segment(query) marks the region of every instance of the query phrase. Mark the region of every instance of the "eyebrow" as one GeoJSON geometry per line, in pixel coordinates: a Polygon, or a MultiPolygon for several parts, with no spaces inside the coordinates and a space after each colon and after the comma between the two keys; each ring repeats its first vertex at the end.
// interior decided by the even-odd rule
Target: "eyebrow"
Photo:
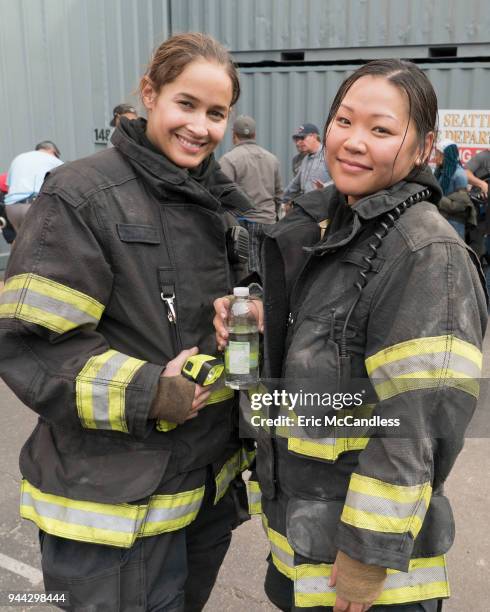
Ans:
{"type": "MultiPolygon", "coordinates": [[[[395,121],[398,121],[398,119],[392,115],[391,114],[381,113],[374,113],[370,116],[375,117],[383,117],[391,119],[395,121]]],[[[341,102],[340,106],[351,112],[355,112],[353,108],[341,102]]]]}
{"type": "MultiPolygon", "coordinates": [[[[191,94],[184,92],[178,92],[175,97],[181,96],[185,97],[191,100],[192,101],[200,103],[201,101],[200,99],[196,97],[191,94]]],[[[227,108],[226,106],[218,105],[213,105],[213,108],[225,111],[227,108]]]]}

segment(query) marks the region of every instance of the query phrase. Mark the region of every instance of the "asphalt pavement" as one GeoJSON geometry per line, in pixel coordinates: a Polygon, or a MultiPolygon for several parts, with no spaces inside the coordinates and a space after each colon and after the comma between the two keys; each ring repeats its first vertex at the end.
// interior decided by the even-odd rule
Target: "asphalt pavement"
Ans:
{"type": "MultiPolygon", "coordinates": [[[[489,612],[490,603],[490,437],[474,437],[468,439],[447,484],[447,493],[452,503],[457,526],[455,543],[448,555],[452,590],[452,597],[444,606],[444,612],[489,612]]],[[[43,591],[36,528],[31,522],[20,520],[18,513],[20,472],[17,465],[20,448],[34,427],[36,419],[33,413],[20,402],[0,379],[0,483],[2,494],[0,498],[0,592],[19,591],[43,591]]],[[[267,545],[259,519],[255,517],[235,530],[231,547],[220,572],[217,584],[204,612],[261,612],[277,609],[268,603],[262,586],[266,565],[267,545]]],[[[484,350],[485,354],[484,376],[490,379],[490,333],[487,333],[484,350]]],[[[485,418],[481,431],[487,436],[489,420],[485,418]]],[[[2,610],[19,611],[19,607],[0,606],[2,610]]],[[[479,407],[488,416],[489,405],[479,407]]],[[[23,606],[23,610],[34,610],[40,607],[23,606]]],[[[43,610],[55,610],[45,606],[43,610]]]]}

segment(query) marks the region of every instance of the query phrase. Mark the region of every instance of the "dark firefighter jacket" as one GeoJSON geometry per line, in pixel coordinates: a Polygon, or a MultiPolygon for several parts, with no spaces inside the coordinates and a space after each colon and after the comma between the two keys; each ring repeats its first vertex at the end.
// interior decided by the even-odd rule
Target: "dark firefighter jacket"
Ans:
{"type": "Polygon", "coordinates": [[[463,444],[464,433],[476,403],[482,356],[481,349],[487,318],[482,277],[476,259],[435,208],[441,192],[428,169],[392,187],[362,199],[350,207],[334,187],[300,197],[294,211],[272,230],[264,245],[265,379],[281,379],[279,386],[290,391],[324,391],[327,398],[337,392],[368,391],[365,399],[358,407],[349,399],[341,410],[332,410],[332,404],[304,400],[294,407],[295,426],[284,429],[282,420],[273,432],[259,431],[257,455],[258,484],[252,483],[252,510],[258,511],[260,494],[274,565],[295,583],[295,606],[333,605],[336,593],[327,583],[338,548],[361,562],[388,567],[388,578],[378,604],[394,604],[448,596],[444,556],[453,541],[454,527],[449,501],[443,494],[443,485],[463,444]],[[300,415],[321,417],[322,426],[300,426],[300,415]],[[322,240],[318,224],[327,220],[329,225],[322,240]],[[324,423],[324,415],[350,419],[324,423]],[[364,418],[355,428],[353,418],[364,418]]]}
{"type": "Polygon", "coordinates": [[[141,144],[145,121],[123,123],[112,139],[116,147],[64,166],[49,176],[16,242],[10,259],[0,303],[0,374],[16,395],[39,415],[38,425],[21,451],[20,464],[23,477],[21,515],[34,521],[45,531],[68,538],[127,547],[138,537],[177,529],[194,520],[202,500],[207,465],[215,467],[216,501],[223,495],[230,481],[245,468],[248,459],[236,432],[237,403],[227,387],[216,390],[200,416],[179,426],[147,419],[164,365],[183,349],[198,346],[201,353],[214,354],[213,300],[228,293],[236,282],[228,260],[226,234],[230,209],[248,208],[248,201],[222,173],[212,156],[192,175],[141,144]]]}

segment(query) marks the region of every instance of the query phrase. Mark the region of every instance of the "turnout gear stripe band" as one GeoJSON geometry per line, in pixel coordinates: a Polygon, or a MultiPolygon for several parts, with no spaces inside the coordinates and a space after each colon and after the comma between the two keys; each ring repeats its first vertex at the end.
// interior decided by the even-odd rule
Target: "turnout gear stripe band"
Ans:
{"type": "MultiPolygon", "coordinates": [[[[382,593],[375,601],[374,605],[391,605],[444,597],[448,597],[450,593],[447,578],[447,574],[444,556],[429,558],[411,560],[408,572],[400,572],[389,569],[382,593]]],[[[332,569],[332,564],[304,564],[296,567],[295,594],[295,603],[296,607],[333,606],[336,598],[335,588],[327,586],[332,569]]]]}
{"type": "Polygon", "coordinates": [[[104,310],[104,306],[89,296],[49,279],[32,274],[21,274],[8,279],[0,298],[0,318],[14,318],[39,325],[57,333],[64,333],[83,325],[89,325],[95,328],[99,321],[104,310]]]}
{"type": "Polygon", "coordinates": [[[197,515],[204,496],[204,486],[192,491],[168,495],[154,495],[144,504],[106,504],[73,500],[55,495],[43,493],[24,480],[21,486],[21,516],[32,521],[41,529],[51,534],[75,540],[127,548],[131,547],[138,537],[149,536],[180,529],[191,523],[197,515]]]}
{"type": "Polygon", "coordinates": [[[262,503],[261,505],[262,496],[260,488],[258,481],[252,480],[248,480],[246,483],[247,489],[247,493],[249,510],[249,514],[254,515],[262,513],[262,503]]]}
{"type": "Polygon", "coordinates": [[[359,528],[388,533],[401,533],[410,532],[415,539],[421,528],[431,499],[432,489],[429,483],[413,486],[394,485],[354,473],[351,478],[346,500],[341,518],[343,522],[359,528]]]}
{"type": "Polygon", "coordinates": [[[227,490],[229,485],[237,475],[241,473],[249,467],[255,457],[255,451],[246,451],[243,447],[233,455],[223,466],[215,478],[215,484],[216,492],[214,502],[215,505],[223,497],[227,490]]]}
{"type": "Polygon", "coordinates": [[[125,392],[128,385],[136,373],[146,362],[123,354],[113,350],[109,350],[104,353],[91,357],[76,378],[76,401],[79,418],[83,426],[90,429],[105,429],[129,433],[125,415],[125,392]]]}
{"type": "Polygon", "coordinates": [[[479,389],[477,379],[481,376],[482,360],[482,352],[469,343],[451,335],[414,339],[389,347],[366,359],[366,367],[380,399],[386,399],[406,391],[439,387],[442,381],[447,385],[461,389],[469,394],[477,396],[479,389]]]}

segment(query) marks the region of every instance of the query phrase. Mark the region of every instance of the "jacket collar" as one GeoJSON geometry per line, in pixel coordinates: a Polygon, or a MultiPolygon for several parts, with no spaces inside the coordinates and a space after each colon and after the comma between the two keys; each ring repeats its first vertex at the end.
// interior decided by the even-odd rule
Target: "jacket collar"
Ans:
{"type": "Polygon", "coordinates": [[[243,212],[250,210],[253,206],[247,197],[221,170],[212,153],[196,168],[189,170],[178,167],[152,145],[146,137],[146,120],[142,118],[130,121],[122,117],[119,125],[116,129],[111,139],[112,143],[128,161],[137,175],[142,178],[151,191],[161,198],[169,197],[174,193],[179,193],[180,197],[201,203],[210,208],[215,209],[223,206],[243,212]]]}
{"type": "Polygon", "coordinates": [[[242,140],[239,142],[235,144],[233,148],[240,147],[238,146],[245,145],[256,144],[256,140],[254,139],[248,139],[246,140],[242,140]]]}

